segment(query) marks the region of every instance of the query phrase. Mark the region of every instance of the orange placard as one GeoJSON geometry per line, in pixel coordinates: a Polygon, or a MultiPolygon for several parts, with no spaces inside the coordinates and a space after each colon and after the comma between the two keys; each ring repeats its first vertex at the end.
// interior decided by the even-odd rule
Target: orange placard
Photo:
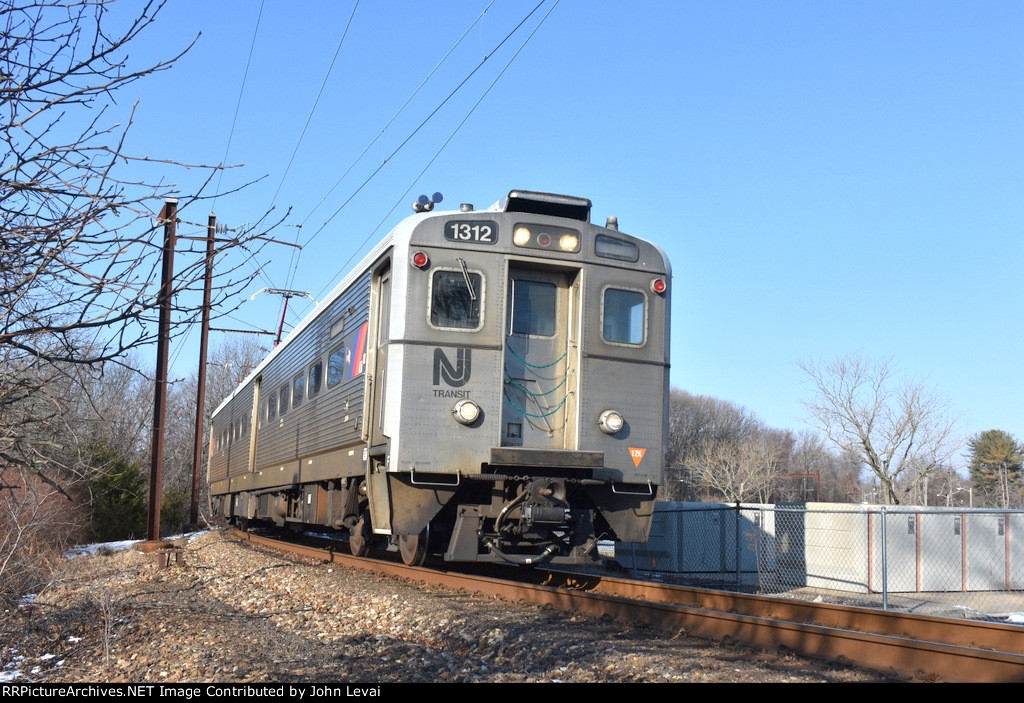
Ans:
{"type": "Polygon", "coordinates": [[[636,467],[638,467],[646,452],[646,448],[639,448],[629,447],[628,450],[631,457],[636,467]]]}

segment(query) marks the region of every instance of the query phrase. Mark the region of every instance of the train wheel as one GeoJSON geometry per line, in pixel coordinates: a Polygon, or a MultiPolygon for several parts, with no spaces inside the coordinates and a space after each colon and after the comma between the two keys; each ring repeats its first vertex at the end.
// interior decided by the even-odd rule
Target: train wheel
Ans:
{"type": "Polygon", "coordinates": [[[357,557],[363,557],[368,555],[371,535],[369,516],[367,512],[364,512],[357,523],[350,532],[349,539],[350,552],[357,557]]]}
{"type": "Polygon", "coordinates": [[[422,566],[426,559],[427,548],[427,542],[426,529],[422,532],[415,535],[400,535],[398,541],[400,554],[404,563],[411,566],[422,566]]]}

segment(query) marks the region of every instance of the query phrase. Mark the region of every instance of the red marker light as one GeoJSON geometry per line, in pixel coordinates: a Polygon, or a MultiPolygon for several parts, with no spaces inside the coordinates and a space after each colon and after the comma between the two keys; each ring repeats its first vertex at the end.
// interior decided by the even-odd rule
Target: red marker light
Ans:
{"type": "Polygon", "coordinates": [[[429,259],[425,253],[419,251],[414,253],[412,259],[412,263],[418,268],[422,269],[426,268],[429,263],[429,259]]]}
{"type": "Polygon", "coordinates": [[[657,278],[652,281],[651,286],[652,291],[657,294],[663,294],[667,288],[667,284],[665,280],[660,278],[657,278]]]}

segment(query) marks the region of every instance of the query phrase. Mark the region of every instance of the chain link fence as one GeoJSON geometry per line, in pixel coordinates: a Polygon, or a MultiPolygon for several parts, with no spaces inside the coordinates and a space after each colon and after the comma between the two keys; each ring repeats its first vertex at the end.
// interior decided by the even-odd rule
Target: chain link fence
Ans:
{"type": "Polygon", "coordinates": [[[657,503],[650,539],[646,544],[616,544],[615,560],[635,576],[695,585],[934,615],[993,620],[1024,625],[1024,510],[1005,510],[810,503],[763,505],[761,504],[657,503]]]}

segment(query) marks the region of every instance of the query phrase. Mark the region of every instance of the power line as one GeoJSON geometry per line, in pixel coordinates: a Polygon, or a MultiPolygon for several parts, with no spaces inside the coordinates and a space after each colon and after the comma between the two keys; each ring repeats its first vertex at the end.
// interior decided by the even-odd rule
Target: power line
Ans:
{"type": "Polygon", "coordinates": [[[492,0],[481,14],[475,18],[471,24],[417,87],[376,136],[370,142],[336,182],[306,216],[298,226],[304,225],[316,210],[325,203],[327,199],[340,184],[348,174],[377,142],[383,136],[386,131],[433,76],[485,15],[496,0],[492,0]]]}
{"type": "MultiPolygon", "coordinates": [[[[328,198],[372,147],[376,144],[392,124],[439,69],[485,15],[496,0],[492,0],[471,23],[464,32],[423,80],[379,132],[348,167],[335,183],[297,226],[301,228],[317,209],[326,202],[328,198]]],[[[296,256],[293,252],[292,263],[286,285],[291,287],[298,267],[298,260],[301,256],[301,249],[296,256]]],[[[298,240],[298,232],[295,239],[298,240]]]]}
{"type": "Polygon", "coordinates": [[[275,202],[277,197],[286,178],[316,109],[345,40],[355,14],[359,1],[357,0],[355,4],[349,18],[331,63],[325,76],[317,96],[311,109],[284,173],[271,201],[271,206],[275,202]]]}
{"type": "MultiPolygon", "coordinates": [[[[412,182],[407,190],[401,195],[393,206],[353,252],[347,261],[342,265],[332,281],[336,279],[354,259],[357,253],[392,215],[392,214],[405,200],[412,189],[451,141],[518,56],[550,15],[560,0],[555,0],[555,2],[533,30],[526,38],[523,43],[498,74],[463,119],[456,127],[412,182]]],[[[330,284],[318,293],[317,299],[322,299],[331,286],[330,284]]]]}
{"type": "MultiPolygon", "coordinates": [[[[223,160],[221,165],[226,164],[235,129],[249,70],[251,63],[262,15],[263,9],[263,3],[262,0],[255,26],[245,69],[228,138],[223,160]]],[[[223,169],[219,173],[217,186],[214,195],[213,204],[215,207],[217,194],[220,190],[220,184],[224,173],[223,169]]]]}
{"type": "Polygon", "coordinates": [[[384,167],[436,114],[479,70],[493,54],[499,50],[547,0],[541,0],[495,47],[492,51],[481,60],[477,65],[441,102],[384,160],[356,189],[326,221],[303,243],[303,247],[307,246],[354,198],[384,167]]]}

